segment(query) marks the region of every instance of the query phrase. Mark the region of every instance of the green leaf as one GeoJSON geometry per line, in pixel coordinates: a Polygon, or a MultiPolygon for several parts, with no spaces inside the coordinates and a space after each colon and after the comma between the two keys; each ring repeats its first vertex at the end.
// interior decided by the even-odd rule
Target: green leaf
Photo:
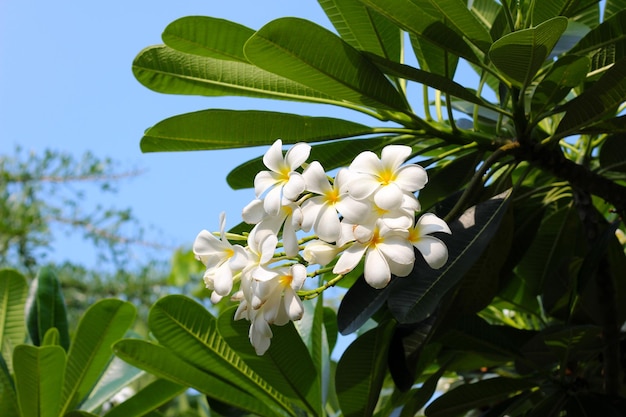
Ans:
{"type": "Polygon", "coordinates": [[[124,362],[120,358],[114,357],[98,380],[96,384],[91,391],[88,397],[80,404],[81,408],[87,411],[92,412],[96,410],[105,402],[110,399],[124,387],[133,383],[147,373],[124,362]]]}
{"type": "Polygon", "coordinates": [[[390,339],[395,325],[394,321],[387,321],[372,329],[356,339],[346,350],[338,362],[335,380],[336,390],[342,413],[345,417],[368,416],[372,415],[379,397],[387,367],[387,355],[390,339]]]}
{"type": "Polygon", "coordinates": [[[499,14],[502,10],[502,6],[498,2],[494,0],[474,0],[471,4],[470,9],[473,14],[483,25],[491,30],[499,14]]]}
{"type": "MultiPolygon", "coordinates": [[[[338,168],[348,166],[355,156],[366,150],[377,152],[389,143],[389,137],[376,137],[376,138],[340,141],[312,146],[309,161],[316,160],[320,162],[326,171],[328,171],[338,168]]],[[[228,184],[234,189],[252,188],[254,185],[254,178],[257,173],[266,169],[261,156],[239,166],[234,169],[228,174],[227,179],[228,184]]]]}
{"type": "Polygon", "coordinates": [[[222,375],[205,371],[187,362],[174,354],[171,350],[153,343],[141,340],[125,339],[114,344],[114,349],[117,355],[124,360],[159,377],[166,378],[174,382],[191,387],[211,397],[237,408],[262,416],[282,416],[286,414],[277,412],[258,399],[244,387],[238,386],[235,382],[222,375]]]}
{"type": "Polygon", "coordinates": [[[558,138],[568,136],[593,123],[599,121],[608,115],[614,115],[618,106],[626,100],[626,57],[624,57],[609,69],[589,88],[580,95],[566,105],[566,112],[558,126],[554,136],[558,138]]]}
{"type": "Polygon", "coordinates": [[[32,292],[30,298],[30,308],[27,319],[28,325],[28,329],[31,339],[35,345],[40,345],[46,332],[50,328],[55,327],[58,329],[60,337],[60,345],[67,350],[70,344],[66,308],[59,281],[54,271],[48,267],[44,267],[39,272],[35,280],[32,285],[32,292]]]}
{"type": "Polygon", "coordinates": [[[588,56],[591,60],[591,71],[595,73],[602,72],[624,57],[626,52],[626,10],[622,7],[621,11],[613,15],[591,31],[578,42],[576,46],[569,52],[571,54],[588,56]]]}
{"type": "Polygon", "coordinates": [[[621,133],[607,136],[600,148],[599,156],[599,160],[602,171],[613,171],[626,173],[626,147],[624,146],[626,142],[626,133],[621,133]]]}
{"type": "Polygon", "coordinates": [[[13,379],[3,355],[0,355],[0,414],[4,417],[20,417],[16,392],[13,379]]]}
{"type": "Polygon", "coordinates": [[[186,387],[177,383],[162,379],[157,379],[143,388],[129,399],[115,406],[112,410],[105,414],[105,417],[139,417],[144,416],[149,412],[165,404],[185,391],[186,387]]]}
{"type": "Polygon", "coordinates": [[[449,224],[452,234],[438,237],[447,245],[449,256],[447,263],[440,269],[436,270],[429,267],[422,257],[418,255],[412,272],[406,277],[393,279],[385,290],[390,292],[387,302],[389,309],[400,323],[415,323],[423,320],[432,314],[447,291],[455,285],[474,264],[486,248],[500,226],[501,221],[507,209],[509,200],[506,193],[481,203],[465,211],[461,217],[449,224]]]}
{"type": "Polygon", "coordinates": [[[445,77],[451,80],[454,75],[459,61],[458,56],[451,54],[445,50],[434,44],[430,41],[410,33],[410,40],[413,51],[416,56],[419,66],[422,70],[445,77]]]}
{"type": "Polygon", "coordinates": [[[14,351],[13,361],[15,372],[15,383],[21,415],[31,417],[55,417],[59,416],[59,411],[66,357],[64,349],[59,346],[48,346],[38,347],[27,345],[18,345],[14,351]]]}
{"type": "Polygon", "coordinates": [[[383,58],[372,55],[368,55],[373,62],[384,72],[391,75],[426,85],[435,89],[478,105],[487,106],[491,107],[488,103],[474,93],[457,83],[446,77],[431,73],[406,65],[387,60],[383,58]]]}
{"type": "Polygon", "coordinates": [[[565,56],[554,63],[547,75],[540,82],[532,95],[531,107],[534,117],[543,113],[561,102],[573,88],[581,84],[585,79],[590,67],[590,62],[588,58],[583,56],[565,56]]]}
{"type": "Polygon", "coordinates": [[[480,60],[476,55],[472,48],[464,41],[462,35],[457,32],[438,18],[427,13],[418,5],[416,1],[408,0],[362,0],[365,4],[395,23],[409,33],[426,40],[431,44],[444,51],[448,51],[454,56],[462,57],[473,63],[479,64],[480,60]]]}
{"type": "Polygon", "coordinates": [[[10,373],[12,369],[11,359],[13,346],[23,343],[26,337],[25,314],[25,303],[28,290],[27,282],[25,277],[17,271],[12,269],[0,269],[0,354],[4,355],[7,359],[7,366],[10,373]]]}
{"type": "Polygon", "coordinates": [[[149,317],[149,327],[159,342],[192,365],[205,372],[209,372],[234,384],[245,390],[279,414],[293,414],[293,410],[282,395],[250,368],[234,350],[230,348],[224,339],[218,332],[216,320],[205,308],[196,302],[186,297],[177,295],[170,295],[159,300],[151,309],[149,317]]]}
{"type": "Polygon", "coordinates": [[[537,25],[545,21],[558,16],[573,17],[581,14],[582,11],[591,7],[598,3],[600,0],[585,0],[581,1],[561,0],[553,0],[548,2],[537,2],[533,3],[532,16],[532,24],[537,25]]]}
{"type": "Polygon", "coordinates": [[[358,50],[367,51],[394,61],[399,61],[401,54],[401,32],[397,26],[376,12],[366,7],[358,0],[317,0],[343,40],[358,50]]]}
{"type": "Polygon", "coordinates": [[[339,306],[338,310],[337,319],[339,331],[344,335],[350,334],[358,329],[378,311],[385,303],[389,295],[389,291],[382,290],[371,287],[362,276],[357,279],[344,296],[339,306]]]}
{"type": "Polygon", "coordinates": [[[175,116],[164,120],[147,130],[141,141],[142,152],[208,150],[237,148],[270,145],[278,138],[285,138],[285,143],[308,142],[316,142],[363,135],[373,133],[373,129],[364,125],[335,118],[302,116],[293,114],[264,111],[244,111],[211,109],[175,116]]]}
{"type": "Polygon", "coordinates": [[[222,19],[203,16],[187,16],[174,21],[167,26],[162,35],[163,42],[171,48],[185,53],[212,58],[248,63],[243,51],[244,43],[254,34],[253,30],[237,23],[222,19]]]}
{"type": "Polygon", "coordinates": [[[251,369],[283,395],[295,399],[304,408],[314,415],[321,415],[321,396],[319,376],[307,348],[292,323],[290,322],[283,326],[272,326],[272,342],[267,352],[262,356],[257,355],[249,340],[250,323],[244,320],[235,321],[233,317],[237,306],[225,310],[217,319],[217,329],[226,342],[245,362],[251,369]]]}
{"type": "Polygon", "coordinates": [[[62,412],[69,411],[86,398],[95,385],[113,356],[112,346],[114,342],[122,338],[133,322],[136,314],[135,307],[130,303],[115,299],[104,299],[91,306],[85,313],[78,325],[74,339],[68,354],[66,372],[63,390],[62,412]]]}
{"type": "Polygon", "coordinates": [[[441,366],[435,373],[429,376],[426,380],[404,404],[400,417],[412,417],[418,415],[418,413],[428,402],[431,399],[437,388],[439,380],[443,375],[446,369],[445,366],[441,366]]]}
{"type": "Polygon", "coordinates": [[[445,393],[433,401],[426,409],[426,414],[430,417],[454,417],[476,408],[493,404],[506,399],[510,396],[518,392],[527,390],[536,387],[536,382],[528,379],[519,379],[496,377],[469,384],[463,384],[445,393]]]}
{"type": "Polygon", "coordinates": [[[603,17],[603,21],[606,21],[616,14],[622,11],[626,10],[626,1],[622,0],[606,0],[605,5],[603,17]]]}
{"type": "Polygon", "coordinates": [[[140,52],[133,62],[133,73],[138,81],[146,87],[158,92],[172,94],[211,96],[245,96],[249,97],[329,103],[341,105],[341,103],[326,95],[285,78],[267,72],[249,64],[204,57],[182,53],[164,45],[155,45],[147,48],[140,52]]]}
{"type": "Polygon", "coordinates": [[[525,29],[510,33],[495,41],[489,51],[490,58],[496,67],[510,82],[519,87],[525,88],[543,65],[567,27],[567,18],[561,17],[556,17],[542,23],[535,28],[525,29]]]}
{"type": "Polygon", "coordinates": [[[405,99],[379,70],[355,49],[333,33],[307,20],[296,18],[281,18],[266,24],[249,39],[244,48],[246,56],[251,63],[262,69],[294,81],[333,97],[366,107],[405,111],[408,109],[405,99]]]}
{"type": "Polygon", "coordinates": [[[64,416],[62,417],[98,417],[98,415],[93,413],[81,410],[74,410],[64,414],[64,416]]]}
{"type": "Polygon", "coordinates": [[[448,25],[452,27],[484,52],[488,51],[491,45],[492,41],[491,37],[487,28],[468,8],[467,2],[460,0],[414,0],[414,3],[420,7],[427,13],[446,23],[448,25]]]}

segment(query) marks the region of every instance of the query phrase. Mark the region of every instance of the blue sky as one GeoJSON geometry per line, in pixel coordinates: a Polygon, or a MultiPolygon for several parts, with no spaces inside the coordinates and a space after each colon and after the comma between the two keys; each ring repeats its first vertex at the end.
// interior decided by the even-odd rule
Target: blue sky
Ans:
{"type": "MultiPolygon", "coordinates": [[[[76,2],[61,0],[53,2],[26,0],[3,0],[0,4],[0,154],[11,154],[18,143],[26,150],[41,151],[48,148],[80,155],[87,151],[119,161],[123,169],[144,168],[147,173],[121,184],[119,193],[114,195],[90,195],[90,203],[121,208],[131,207],[144,226],[154,226],[157,230],[146,237],[168,246],[190,246],[200,229],[217,230],[219,212],[227,211],[228,227],[239,223],[241,209],[253,196],[252,190],[234,191],[227,186],[225,177],[232,168],[263,153],[265,149],[206,152],[141,154],[138,142],[145,129],[169,116],[209,108],[258,109],[340,117],[368,123],[372,120],[351,111],[330,107],[253,99],[222,97],[214,98],[164,95],[148,90],[135,80],[131,71],[132,60],[140,50],[149,45],[161,43],[160,35],[168,23],[180,17],[191,15],[206,15],[235,21],[255,29],[276,18],[287,16],[303,17],[330,28],[329,23],[317,1],[269,0],[261,2],[250,0],[209,1],[180,0],[176,1],[76,2]]],[[[59,236],[51,259],[94,264],[93,249],[82,244],[78,235],[71,238],[59,236]]]]}

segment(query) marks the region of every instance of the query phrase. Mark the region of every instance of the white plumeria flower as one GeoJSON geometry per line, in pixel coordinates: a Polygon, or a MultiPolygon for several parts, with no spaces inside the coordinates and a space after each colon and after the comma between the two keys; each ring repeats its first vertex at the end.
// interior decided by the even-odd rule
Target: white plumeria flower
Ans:
{"type": "Polygon", "coordinates": [[[331,244],[321,240],[312,240],[306,244],[302,255],[309,265],[317,264],[323,266],[329,264],[336,257],[340,250],[337,246],[331,244]]]}
{"type": "Polygon", "coordinates": [[[448,249],[444,242],[433,236],[428,236],[432,233],[439,232],[451,234],[451,230],[445,221],[441,219],[434,214],[430,213],[426,213],[420,217],[414,227],[409,230],[409,240],[422,255],[430,267],[434,269],[439,269],[447,262],[448,256],[448,249]]]}
{"type": "Polygon", "coordinates": [[[306,183],[306,189],[318,195],[307,199],[302,205],[304,220],[302,229],[307,232],[313,228],[318,237],[327,242],[334,242],[339,239],[341,230],[339,214],[356,218],[362,217],[368,210],[368,205],[364,202],[358,201],[349,196],[347,187],[349,174],[348,169],[339,170],[332,185],[319,161],[313,161],[302,173],[306,183]]]}
{"type": "Polygon", "coordinates": [[[388,210],[400,206],[404,193],[413,193],[423,188],[427,182],[427,174],[424,168],[415,164],[402,165],[411,154],[411,147],[402,145],[389,145],[383,148],[380,159],[371,151],[362,152],[354,159],[349,168],[352,176],[349,186],[349,194],[356,199],[361,200],[373,196],[375,204],[383,209],[388,210]]]}
{"type": "Polygon", "coordinates": [[[203,278],[207,288],[213,290],[217,295],[216,299],[227,295],[231,292],[233,285],[233,274],[242,270],[247,265],[247,257],[245,249],[239,245],[233,245],[226,239],[225,228],[225,213],[221,213],[220,218],[220,240],[211,233],[206,230],[202,230],[195,239],[192,250],[198,260],[200,260],[207,268],[203,278]]]}
{"type": "Polygon", "coordinates": [[[254,185],[256,196],[259,197],[264,194],[264,208],[267,213],[271,215],[278,215],[282,202],[283,198],[293,201],[305,190],[305,182],[300,173],[294,171],[298,168],[306,161],[309,156],[311,147],[305,143],[298,143],[289,149],[284,157],[282,153],[282,142],[279,138],[270,148],[263,157],[263,162],[270,171],[262,171],[257,174],[254,181],[254,185]]]}
{"type": "Polygon", "coordinates": [[[408,238],[407,230],[389,229],[382,221],[378,221],[373,229],[353,224],[353,234],[355,242],[342,253],[333,269],[333,274],[346,274],[356,267],[365,255],[364,274],[366,282],[371,286],[378,289],[383,288],[389,283],[392,274],[399,276],[406,276],[411,272],[415,258],[414,249],[408,238]]]}
{"type": "MultiPolygon", "coordinates": [[[[267,280],[274,277],[278,274],[267,266],[272,262],[277,247],[278,239],[276,235],[266,230],[260,230],[257,224],[250,232],[248,236],[246,250],[247,256],[247,264],[242,271],[242,283],[241,288],[245,293],[251,285],[244,285],[244,279],[250,279],[267,280]]],[[[251,299],[250,294],[246,292],[245,296],[247,300],[251,299]]]]}
{"type": "Polygon", "coordinates": [[[296,232],[301,229],[303,218],[303,214],[301,208],[294,203],[284,203],[281,207],[277,215],[266,215],[256,226],[260,232],[266,231],[278,236],[282,226],[282,235],[283,247],[287,256],[294,257],[299,253],[299,249],[298,238],[296,232]]]}

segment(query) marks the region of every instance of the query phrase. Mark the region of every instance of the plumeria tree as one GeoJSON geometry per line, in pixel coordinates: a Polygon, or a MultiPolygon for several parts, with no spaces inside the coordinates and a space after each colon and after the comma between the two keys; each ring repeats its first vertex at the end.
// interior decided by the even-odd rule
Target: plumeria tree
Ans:
{"type": "Polygon", "coordinates": [[[371,123],[257,110],[242,111],[212,108],[165,119],[146,131],[140,145],[144,152],[205,150],[265,146],[265,155],[234,168],[227,179],[232,188],[252,188],[250,202],[229,230],[223,214],[214,232],[200,231],[192,250],[206,268],[203,278],[215,308],[182,294],[165,297],[152,306],[149,321],[154,340],[126,339],[114,345],[119,357],[148,371],[204,393],[215,415],[411,416],[423,412],[429,416],[483,415],[492,416],[621,415],[626,412],[622,328],[626,317],[624,219],[626,215],[626,156],[624,152],[626,80],[626,2],[622,0],[520,1],[473,0],[319,0],[335,31],[300,18],[279,18],[256,30],[217,18],[194,16],[173,21],[163,32],[163,43],[141,51],[133,63],[134,76],[144,85],[158,92],[210,96],[238,95],[340,106],[371,117],[371,123]],[[338,309],[323,300],[327,289],[343,288],[338,309]],[[348,347],[337,344],[338,333],[357,335],[348,347]]]}

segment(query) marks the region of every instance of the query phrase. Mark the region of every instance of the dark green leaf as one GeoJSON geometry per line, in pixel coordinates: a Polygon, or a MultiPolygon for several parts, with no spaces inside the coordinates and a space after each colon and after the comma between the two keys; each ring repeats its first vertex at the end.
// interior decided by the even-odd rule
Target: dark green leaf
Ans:
{"type": "Polygon", "coordinates": [[[335,381],[337,394],[343,415],[347,417],[371,416],[378,400],[386,372],[389,341],[394,328],[394,323],[390,320],[372,329],[356,339],[345,351],[338,363],[335,381]]]}
{"type": "Polygon", "coordinates": [[[183,393],[187,388],[183,385],[163,379],[156,379],[127,400],[116,406],[104,416],[106,417],[139,417],[144,416],[149,412],[166,403],[177,396],[183,393]]]}
{"type": "Polygon", "coordinates": [[[404,404],[400,417],[412,417],[418,415],[418,413],[430,400],[437,389],[439,380],[443,375],[446,369],[445,366],[441,366],[435,373],[429,376],[426,380],[404,404]]]}
{"type": "Polygon", "coordinates": [[[542,23],[534,28],[521,30],[507,34],[493,43],[489,52],[489,56],[493,63],[510,82],[519,87],[526,87],[543,65],[563,33],[567,27],[567,19],[563,17],[556,17],[542,23]]]}
{"type": "Polygon", "coordinates": [[[124,339],[114,344],[114,350],[118,356],[129,363],[139,367],[159,377],[165,378],[182,385],[192,387],[201,392],[223,402],[257,415],[268,416],[283,416],[284,414],[276,412],[260,401],[247,390],[237,385],[226,376],[207,372],[200,369],[180,358],[166,348],[143,340],[124,339]]]}
{"type": "Polygon", "coordinates": [[[343,40],[358,50],[370,52],[391,60],[399,61],[401,53],[401,33],[398,27],[382,16],[374,11],[365,7],[359,0],[318,0],[333,25],[343,40]]]}
{"type": "Polygon", "coordinates": [[[59,346],[48,346],[38,347],[27,345],[19,345],[14,350],[13,362],[15,373],[15,382],[20,412],[23,417],[55,417],[59,416],[59,410],[66,356],[63,348],[59,346]]]}
{"type": "Polygon", "coordinates": [[[402,323],[412,323],[421,321],[428,317],[435,309],[446,292],[456,284],[478,259],[489,243],[498,229],[508,206],[508,199],[504,194],[470,208],[458,219],[450,223],[451,235],[440,236],[441,240],[447,245],[449,254],[448,262],[440,270],[431,269],[418,254],[413,270],[409,276],[392,280],[386,291],[390,291],[387,303],[390,310],[398,321],[402,323]]]}
{"type": "Polygon", "coordinates": [[[534,388],[537,384],[533,380],[496,377],[469,384],[461,385],[445,393],[433,401],[426,409],[426,414],[430,417],[454,417],[476,408],[498,403],[500,401],[504,400],[518,392],[534,388]]]}
{"type": "Polygon", "coordinates": [[[3,355],[0,355],[0,414],[4,417],[20,417],[16,392],[12,375],[8,368],[3,355]]]}
{"type": "Polygon", "coordinates": [[[30,309],[28,313],[28,329],[31,339],[35,345],[40,345],[47,330],[52,327],[56,327],[59,331],[60,337],[60,345],[67,350],[70,344],[66,308],[62,292],[60,283],[54,271],[50,268],[44,267],[39,272],[35,280],[32,285],[33,289],[31,295],[30,309]]]}
{"type": "Polygon", "coordinates": [[[113,356],[112,346],[114,342],[122,338],[133,322],[136,314],[135,307],[130,303],[115,299],[104,299],[92,305],[85,313],[78,325],[75,336],[68,354],[66,371],[63,390],[62,412],[69,411],[86,398],[93,388],[113,356]]]}
{"type": "Polygon", "coordinates": [[[587,57],[571,56],[565,56],[554,63],[547,75],[543,78],[533,93],[531,104],[531,108],[534,115],[540,115],[545,111],[553,107],[561,102],[573,88],[581,84],[585,79],[590,67],[590,62],[587,57]]]}
{"type": "Polygon", "coordinates": [[[383,306],[389,295],[389,291],[376,289],[367,284],[364,278],[360,277],[350,288],[344,296],[339,307],[337,318],[339,331],[345,335],[349,334],[357,330],[383,306]]]}
{"type": "Polygon", "coordinates": [[[618,106],[626,100],[626,57],[624,57],[604,73],[601,78],[579,96],[567,104],[566,113],[556,129],[555,137],[564,137],[575,133],[581,129],[615,112],[618,106]]]}
{"type": "MultiPolygon", "coordinates": [[[[427,40],[430,44],[444,51],[448,51],[454,56],[462,57],[473,63],[479,64],[480,60],[470,46],[466,43],[461,35],[438,18],[427,13],[415,2],[411,0],[361,0],[367,5],[397,24],[411,34],[415,35],[419,38],[427,40]]],[[[430,49],[423,56],[429,55],[431,51],[430,49]]]]}
{"type": "Polygon", "coordinates": [[[311,117],[292,114],[263,111],[244,111],[211,109],[175,116],[164,120],[147,130],[141,141],[142,152],[209,150],[271,145],[276,139],[283,138],[285,143],[308,142],[316,142],[363,135],[373,133],[373,129],[364,125],[339,119],[324,117],[311,117]]]}
{"type": "Polygon", "coordinates": [[[434,44],[430,41],[410,33],[410,40],[413,51],[416,56],[420,68],[425,71],[452,79],[456,71],[459,59],[458,56],[454,55],[434,44]]]}
{"type": "Polygon", "coordinates": [[[25,277],[17,271],[12,269],[0,269],[0,355],[4,355],[7,359],[8,370],[12,370],[11,360],[13,347],[24,342],[26,337],[25,316],[25,303],[28,291],[28,288],[25,277]]]}
{"type": "Polygon", "coordinates": [[[249,61],[258,67],[270,72],[307,86],[330,96],[368,107],[403,111],[408,109],[404,98],[392,85],[384,75],[355,49],[331,32],[307,20],[295,18],[281,18],[268,23],[258,31],[246,43],[244,51],[249,61]]]}
{"type": "Polygon", "coordinates": [[[174,21],[167,26],[162,35],[163,42],[171,48],[185,53],[213,58],[247,63],[243,50],[244,45],[248,38],[254,34],[254,30],[230,21],[212,17],[198,16],[187,16],[174,21]]]}
{"type": "MultiPolygon", "coordinates": [[[[348,166],[355,156],[366,150],[377,152],[390,142],[388,137],[376,137],[376,138],[340,141],[312,146],[310,157],[310,161],[316,160],[328,171],[338,168],[348,166]]],[[[228,174],[227,179],[228,184],[234,189],[252,188],[254,185],[254,178],[258,172],[262,171],[267,169],[262,160],[261,156],[238,166],[228,174]]]]}
{"type": "Polygon", "coordinates": [[[321,415],[321,397],[319,376],[306,346],[291,322],[283,326],[272,326],[273,335],[270,347],[266,353],[262,356],[257,355],[249,340],[249,333],[250,323],[244,320],[235,321],[233,318],[236,307],[225,310],[217,319],[217,329],[228,345],[244,360],[247,365],[282,394],[296,400],[309,412],[315,415],[321,415]]]}

